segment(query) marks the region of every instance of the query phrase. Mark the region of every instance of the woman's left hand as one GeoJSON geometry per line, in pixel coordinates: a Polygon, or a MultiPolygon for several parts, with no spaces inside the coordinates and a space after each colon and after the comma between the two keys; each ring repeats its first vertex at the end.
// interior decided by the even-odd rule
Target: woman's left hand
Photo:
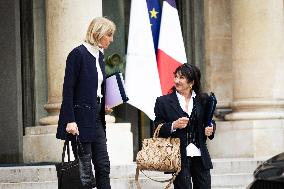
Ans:
{"type": "Polygon", "coordinates": [[[213,127],[211,126],[207,126],[205,129],[205,135],[207,136],[211,136],[213,132],[213,127]]]}
{"type": "Polygon", "coordinates": [[[110,114],[114,111],[112,109],[106,106],[105,108],[105,112],[106,114],[110,114]]]}

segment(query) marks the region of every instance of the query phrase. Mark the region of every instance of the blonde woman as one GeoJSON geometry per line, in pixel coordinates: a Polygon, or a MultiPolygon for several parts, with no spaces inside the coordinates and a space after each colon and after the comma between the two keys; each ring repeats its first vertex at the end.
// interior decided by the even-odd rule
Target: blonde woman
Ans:
{"type": "MultiPolygon", "coordinates": [[[[111,189],[109,176],[110,170],[110,163],[106,145],[105,122],[105,113],[112,111],[105,107],[104,99],[105,91],[105,87],[104,82],[106,77],[103,50],[108,48],[111,42],[113,42],[113,37],[116,27],[114,23],[108,19],[103,17],[97,17],[91,21],[83,44],[73,49],[69,54],[67,58],[63,88],[63,99],[60,112],[57,133],[56,137],[63,140],[67,139],[75,142],[75,136],[77,134],[82,144],[84,154],[91,154],[90,165],[92,160],[95,170],[97,189],[111,189]]],[[[72,151],[76,151],[74,147],[72,151]]],[[[74,153],[76,158],[76,153],[74,153]]]]}

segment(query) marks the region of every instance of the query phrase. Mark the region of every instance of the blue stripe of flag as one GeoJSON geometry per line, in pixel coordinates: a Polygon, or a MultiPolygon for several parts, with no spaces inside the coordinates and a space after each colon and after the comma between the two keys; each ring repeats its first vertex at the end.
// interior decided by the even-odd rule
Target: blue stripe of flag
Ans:
{"type": "Polygon", "coordinates": [[[155,49],[155,53],[158,47],[159,32],[160,28],[161,15],[162,11],[160,3],[160,0],[146,0],[147,2],[148,12],[151,25],[153,40],[155,49]]]}

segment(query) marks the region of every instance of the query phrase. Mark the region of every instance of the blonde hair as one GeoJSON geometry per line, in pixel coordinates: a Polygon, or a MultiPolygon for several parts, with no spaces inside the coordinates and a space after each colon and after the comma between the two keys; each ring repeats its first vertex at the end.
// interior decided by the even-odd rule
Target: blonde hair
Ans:
{"type": "Polygon", "coordinates": [[[113,35],[116,29],[116,27],[114,23],[110,20],[104,17],[95,17],[91,22],[87,30],[86,36],[84,41],[92,45],[94,45],[98,46],[100,39],[105,35],[113,35]]]}

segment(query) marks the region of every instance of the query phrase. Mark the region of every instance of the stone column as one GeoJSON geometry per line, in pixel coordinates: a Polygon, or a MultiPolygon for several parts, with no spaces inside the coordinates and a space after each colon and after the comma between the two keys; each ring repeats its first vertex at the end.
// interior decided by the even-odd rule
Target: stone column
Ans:
{"type": "Polygon", "coordinates": [[[62,87],[64,75],[66,57],[71,50],[77,45],[81,44],[85,36],[89,22],[95,17],[102,15],[102,4],[101,0],[89,0],[82,2],[75,0],[68,1],[48,0],[46,2],[46,12],[47,56],[48,80],[48,100],[45,108],[49,114],[49,116],[41,119],[40,122],[41,125],[56,125],[58,120],[58,115],[62,99],[62,87]]]}
{"type": "Polygon", "coordinates": [[[69,52],[76,46],[82,44],[88,25],[93,18],[102,15],[102,0],[86,0],[83,2],[76,0],[61,1],[55,0],[46,0],[46,24],[47,56],[48,93],[48,100],[45,108],[49,114],[48,116],[39,120],[41,126],[31,127],[26,128],[26,134],[24,137],[24,162],[52,162],[60,160],[60,154],[62,150],[62,145],[59,145],[60,141],[55,139],[55,133],[56,133],[59,110],[62,99],[62,89],[66,58],[69,52]]]}
{"type": "Polygon", "coordinates": [[[205,84],[204,86],[206,91],[210,91],[214,92],[218,100],[217,108],[219,113],[223,113],[227,112],[230,107],[230,102],[231,104],[233,94],[232,89],[232,53],[231,48],[232,44],[231,19],[231,13],[230,11],[231,5],[230,1],[224,0],[204,0],[204,14],[205,52],[205,61],[204,72],[205,84]]]}
{"type": "Polygon", "coordinates": [[[237,1],[232,1],[232,21],[233,19],[232,29],[233,42],[232,49],[233,75],[234,79],[233,92],[233,101],[232,105],[234,113],[225,117],[230,120],[267,119],[284,119],[284,74],[280,72],[284,71],[284,46],[283,1],[279,0],[268,1],[264,0],[239,0],[237,1]]]}
{"type": "Polygon", "coordinates": [[[284,126],[284,74],[282,73],[284,69],[284,51],[283,0],[275,0],[271,1],[263,0],[237,0],[231,1],[232,27],[232,53],[233,75],[233,99],[232,106],[233,112],[224,118],[229,121],[221,123],[221,127],[218,138],[214,143],[220,147],[226,140],[226,145],[214,152],[216,156],[237,157],[260,157],[271,156],[283,151],[284,145],[284,134],[283,130],[284,126]],[[233,148],[238,150],[236,151],[229,150],[233,148]]]}

